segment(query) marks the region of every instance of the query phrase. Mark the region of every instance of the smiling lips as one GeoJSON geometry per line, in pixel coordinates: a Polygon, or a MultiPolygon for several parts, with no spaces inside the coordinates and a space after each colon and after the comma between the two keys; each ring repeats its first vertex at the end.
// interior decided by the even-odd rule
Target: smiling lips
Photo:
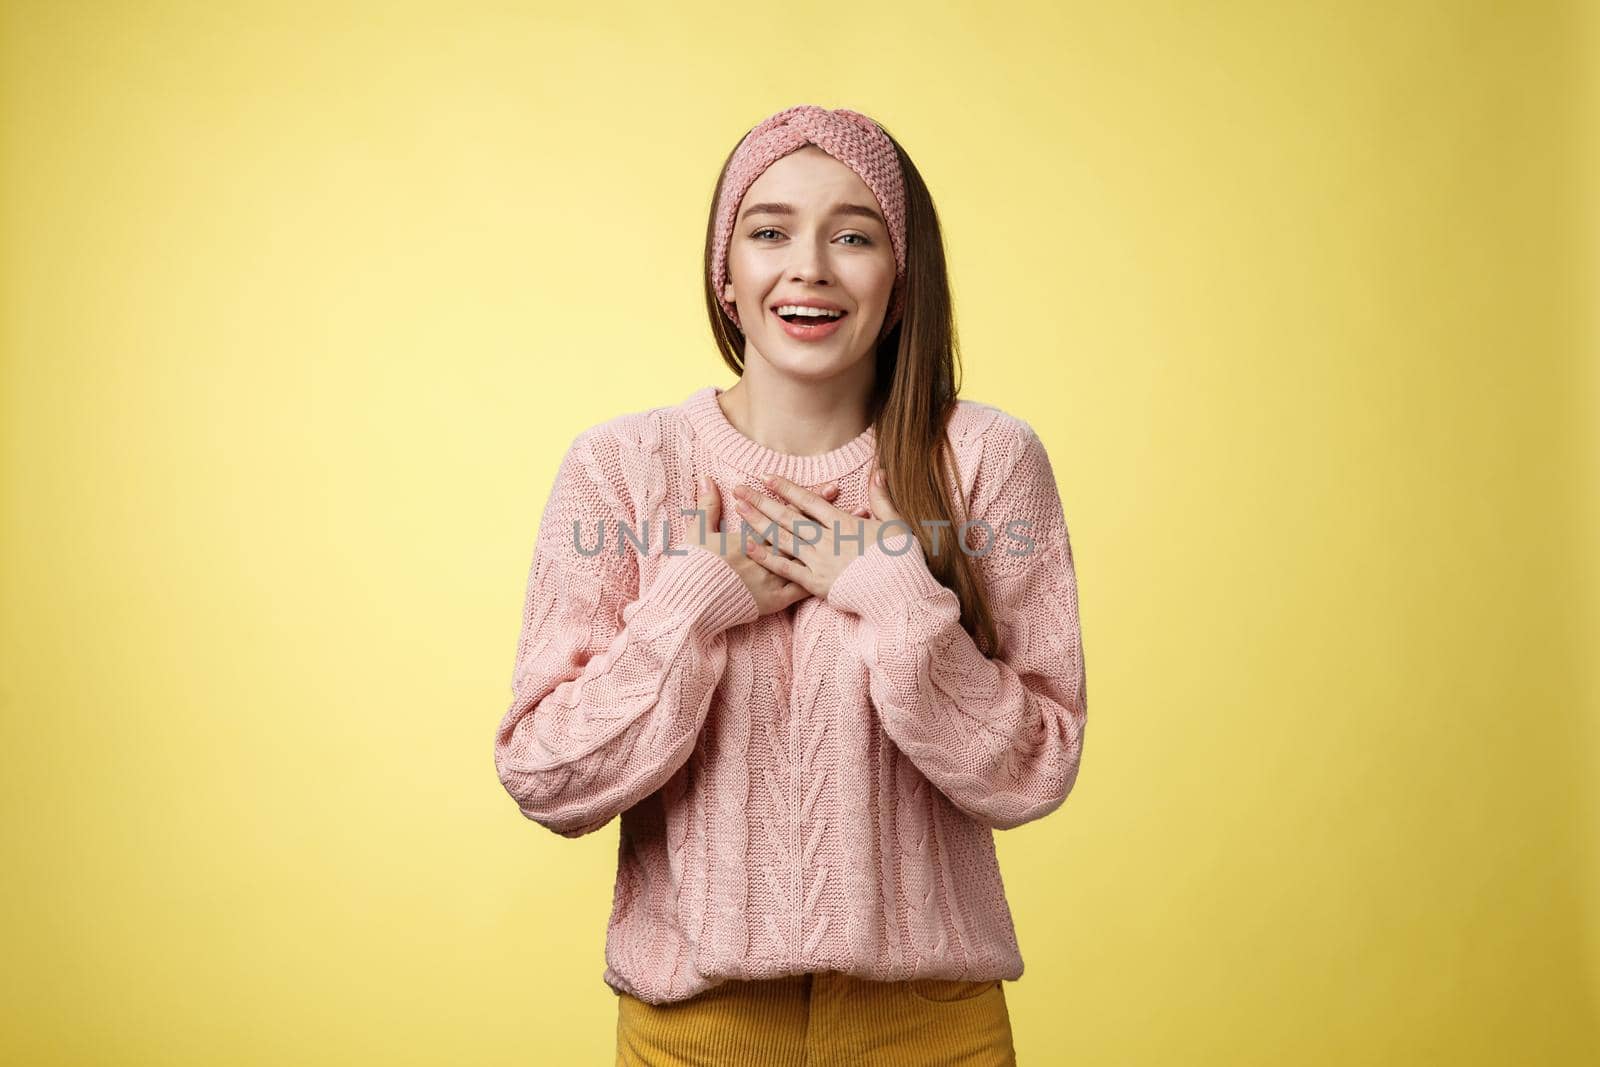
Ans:
{"type": "Polygon", "coordinates": [[[779,303],[768,310],[779,320],[786,335],[799,340],[810,341],[821,340],[833,334],[848,313],[831,305],[779,303]]]}

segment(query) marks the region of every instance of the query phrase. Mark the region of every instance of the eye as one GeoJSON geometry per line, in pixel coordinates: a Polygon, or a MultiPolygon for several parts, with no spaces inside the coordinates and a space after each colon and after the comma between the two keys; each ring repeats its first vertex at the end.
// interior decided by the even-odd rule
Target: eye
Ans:
{"type": "MultiPolygon", "coordinates": [[[[860,233],[848,233],[841,235],[841,239],[848,238],[854,238],[853,246],[858,247],[872,246],[873,241],[860,233]]],[[[780,231],[772,227],[764,227],[750,233],[752,239],[762,240],[762,234],[772,234],[781,236],[780,231]]]]}

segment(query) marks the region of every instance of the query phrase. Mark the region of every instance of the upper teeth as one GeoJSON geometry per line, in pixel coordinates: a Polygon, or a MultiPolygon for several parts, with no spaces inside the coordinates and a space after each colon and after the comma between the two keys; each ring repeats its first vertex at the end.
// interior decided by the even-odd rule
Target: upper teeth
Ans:
{"type": "Polygon", "coordinates": [[[807,306],[791,305],[778,306],[777,313],[783,315],[795,314],[816,317],[838,317],[842,315],[841,311],[807,306]]]}

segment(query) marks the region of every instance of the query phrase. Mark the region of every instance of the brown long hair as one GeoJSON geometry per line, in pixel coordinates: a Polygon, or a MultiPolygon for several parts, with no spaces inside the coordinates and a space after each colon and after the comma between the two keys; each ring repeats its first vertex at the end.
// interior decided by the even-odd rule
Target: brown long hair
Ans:
{"type": "MultiPolygon", "coordinates": [[[[945,430],[957,404],[960,362],[942,232],[931,194],[909,156],[891,135],[904,177],[906,198],[906,265],[904,310],[899,322],[878,340],[873,396],[869,403],[878,452],[897,511],[910,523],[935,577],[959,596],[962,625],[989,656],[998,646],[998,638],[984,585],[973,556],[956,547],[954,533],[967,518],[964,504],[949,491],[960,482],[945,430]],[[927,523],[939,520],[950,523],[935,552],[927,523]]],[[[737,141],[718,177],[707,226],[703,280],[712,332],[725,363],[738,375],[744,374],[744,333],[725,313],[710,278],[715,247],[716,209],[737,141]]]]}

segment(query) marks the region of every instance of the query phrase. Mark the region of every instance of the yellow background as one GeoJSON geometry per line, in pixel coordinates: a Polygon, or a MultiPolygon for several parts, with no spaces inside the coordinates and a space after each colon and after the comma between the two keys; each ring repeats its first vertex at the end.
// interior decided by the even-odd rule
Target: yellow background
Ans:
{"type": "Polygon", "coordinates": [[[1596,721],[1596,240],[1597,22],[1592,4],[1270,3],[914,4],[814,9],[689,5],[7,3],[0,27],[3,402],[4,1020],[0,1061],[33,1064],[595,1064],[611,1062],[616,1003],[600,977],[618,830],[566,841],[521,818],[491,766],[535,527],[564,445],[592,423],[732,382],[710,344],[697,272],[716,168],[746,128],[802,101],[868,111],[903,141],[930,183],[946,226],[970,395],[1030,420],[1052,451],[1078,558],[1091,718],[1077,790],[1060,813],[998,837],[1027,972],[1006,989],[1023,1064],[1579,1064],[1600,1055],[1600,730],[1596,721]]]}

